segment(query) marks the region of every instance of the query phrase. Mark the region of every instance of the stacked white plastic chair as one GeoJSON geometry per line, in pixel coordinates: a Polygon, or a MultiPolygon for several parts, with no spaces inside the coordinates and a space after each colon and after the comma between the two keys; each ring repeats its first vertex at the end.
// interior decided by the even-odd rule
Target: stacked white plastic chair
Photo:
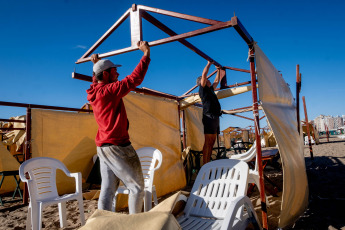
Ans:
{"type": "Polygon", "coordinates": [[[27,183],[29,192],[30,200],[29,204],[26,229],[32,229],[34,230],[41,229],[42,223],[42,212],[44,207],[53,204],[58,204],[61,228],[67,227],[66,214],[66,201],[71,200],[77,200],[79,207],[81,223],[83,226],[85,223],[82,190],[82,182],[81,173],[70,173],[63,163],[56,159],[47,157],[36,157],[28,160],[21,164],[19,171],[19,175],[22,181],[27,183]],[[76,183],[75,193],[59,196],[57,191],[56,182],[56,170],[58,169],[62,170],[67,176],[75,178],[75,185],[76,183]]]}
{"type": "Polygon", "coordinates": [[[244,162],[238,160],[226,159],[222,160],[217,160],[206,164],[201,168],[195,181],[182,216],[177,219],[182,229],[218,229],[222,230],[229,229],[245,229],[249,222],[252,222],[256,229],[260,229],[259,223],[251,201],[246,195],[248,182],[247,183],[249,166],[244,162]]]}
{"type": "MultiPolygon", "coordinates": [[[[154,204],[157,205],[158,203],[155,185],[153,184],[154,176],[155,171],[159,169],[162,163],[162,153],[157,149],[150,147],[146,147],[136,150],[136,151],[140,160],[145,184],[144,209],[145,212],[150,210],[152,207],[152,195],[154,200],[154,204]]],[[[129,194],[129,190],[124,186],[119,186],[119,187],[115,194],[114,203],[114,207],[116,211],[116,202],[118,194],[129,194]]]]}
{"type": "MultiPolygon", "coordinates": [[[[304,145],[309,145],[309,143],[308,136],[305,136],[304,145]]],[[[311,137],[311,144],[315,144],[315,142],[312,136],[311,137]]]]}

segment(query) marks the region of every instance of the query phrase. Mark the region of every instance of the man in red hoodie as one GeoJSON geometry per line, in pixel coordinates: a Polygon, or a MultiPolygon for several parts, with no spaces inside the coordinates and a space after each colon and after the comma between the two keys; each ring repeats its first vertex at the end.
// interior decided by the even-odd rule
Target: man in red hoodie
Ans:
{"type": "Polygon", "coordinates": [[[114,210],[113,203],[114,195],[118,188],[120,179],[130,191],[128,205],[130,214],[141,212],[143,203],[144,189],[144,181],[140,162],[136,152],[132,146],[130,141],[128,132],[129,124],[122,98],[141,84],[147,71],[150,61],[150,49],[147,42],[139,41],[138,48],[145,53],[139,63],[132,73],[119,82],[118,78],[119,74],[116,69],[121,65],[115,65],[110,61],[105,59],[103,60],[99,59],[97,54],[92,54],[91,59],[94,64],[93,69],[93,82],[87,92],[87,99],[90,103],[93,109],[94,116],[98,125],[98,131],[95,140],[97,147],[97,154],[100,160],[101,176],[102,177],[101,190],[98,203],[98,209],[109,210],[114,210]]]}

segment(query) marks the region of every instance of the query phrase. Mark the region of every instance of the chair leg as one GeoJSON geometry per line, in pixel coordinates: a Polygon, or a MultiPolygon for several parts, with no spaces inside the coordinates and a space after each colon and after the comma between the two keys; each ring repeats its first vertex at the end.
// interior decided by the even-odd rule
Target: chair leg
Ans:
{"type": "MultiPolygon", "coordinates": [[[[257,176],[252,176],[252,178],[254,181],[254,182],[256,185],[260,193],[260,184],[259,177],[257,176]]],[[[267,207],[269,207],[269,203],[267,195],[265,195],[266,203],[267,207]]]]}
{"type": "Polygon", "coordinates": [[[118,192],[115,192],[115,195],[113,201],[113,211],[116,212],[116,208],[117,200],[118,192]]]}
{"type": "Polygon", "coordinates": [[[43,208],[41,203],[32,204],[31,209],[31,225],[33,230],[41,230],[42,226],[42,210],[43,208]]]}
{"type": "Polygon", "coordinates": [[[158,201],[155,187],[154,185],[152,188],[152,193],[154,201],[155,206],[158,205],[158,201]]]}
{"type": "Polygon", "coordinates": [[[66,202],[61,202],[59,203],[58,204],[59,211],[60,227],[63,228],[67,227],[66,212],[66,202]]]}
{"type": "Polygon", "coordinates": [[[31,213],[32,211],[31,206],[31,202],[28,207],[27,217],[26,224],[26,230],[30,230],[32,229],[31,226],[32,221],[31,220],[32,216],[31,213]]]}
{"type": "Polygon", "coordinates": [[[145,190],[144,201],[144,212],[145,212],[149,211],[152,207],[152,195],[151,191],[145,190]]]}
{"type": "Polygon", "coordinates": [[[80,213],[81,225],[81,226],[85,225],[85,220],[84,209],[83,202],[83,198],[81,195],[78,199],[78,204],[80,213]]]}

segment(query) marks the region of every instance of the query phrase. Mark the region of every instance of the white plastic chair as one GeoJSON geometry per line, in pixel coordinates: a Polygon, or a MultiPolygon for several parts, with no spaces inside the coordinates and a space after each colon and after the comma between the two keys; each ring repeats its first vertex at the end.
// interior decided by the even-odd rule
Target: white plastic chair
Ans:
{"type": "Polygon", "coordinates": [[[26,229],[40,230],[42,225],[42,212],[44,207],[54,204],[58,204],[59,209],[60,223],[61,228],[67,227],[66,214],[66,201],[75,199],[78,201],[81,223],[83,226],[85,222],[82,192],[82,182],[81,173],[70,173],[63,163],[56,159],[47,157],[37,157],[28,160],[21,164],[19,171],[19,175],[22,181],[27,183],[30,199],[28,210],[26,229]],[[67,176],[75,178],[76,189],[75,193],[59,196],[57,191],[56,182],[56,170],[58,169],[62,170],[67,176]]]}
{"type": "MultiPolygon", "coordinates": [[[[239,160],[246,162],[250,162],[253,158],[255,158],[257,153],[256,148],[256,141],[255,141],[252,146],[247,152],[240,154],[236,154],[231,156],[230,159],[234,159],[239,160]]],[[[258,162],[256,157],[255,165],[254,169],[249,169],[249,172],[248,183],[255,183],[260,193],[260,184],[258,168],[258,162]]],[[[268,207],[269,205],[269,204],[267,196],[266,197],[266,203],[268,207]]]]}
{"type": "MultiPolygon", "coordinates": [[[[149,211],[152,207],[152,195],[154,200],[154,204],[157,205],[158,203],[155,185],[153,184],[154,176],[155,171],[160,168],[162,161],[162,153],[157,149],[150,147],[146,147],[136,150],[136,151],[140,160],[145,183],[144,208],[144,212],[149,211]]],[[[118,194],[129,194],[129,190],[124,186],[119,186],[119,187],[115,194],[114,203],[114,207],[116,211],[116,200],[118,194]]]]}
{"type": "MultiPolygon", "coordinates": [[[[305,136],[304,145],[309,145],[309,143],[308,136],[305,136]]],[[[311,144],[315,144],[315,142],[312,136],[311,137],[311,144]]]]}
{"type": "Polygon", "coordinates": [[[247,183],[249,166],[244,162],[238,160],[226,159],[209,162],[201,168],[195,181],[182,216],[177,219],[182,229],[218,229],[222,230],[231,229],[245,229],[250,221],[258,229],[260,229],[259,223],[251,201],[246,195],[248,182],[247,183]]]}

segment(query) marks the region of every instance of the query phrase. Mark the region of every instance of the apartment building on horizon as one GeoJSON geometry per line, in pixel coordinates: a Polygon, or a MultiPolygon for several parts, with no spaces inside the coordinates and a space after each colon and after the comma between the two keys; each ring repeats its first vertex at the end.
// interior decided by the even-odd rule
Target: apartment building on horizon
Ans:
{"type": "Polygon", "coordinates": [[[317,131],[322,132],[322,131],[326,131],[326,125],[328,128],[328,130],[336,130],[344,126],[345,116],[345,115],[333,117],[333,116],[320,115],[314,119],[314,123],[316,127],[317,131]]]}

